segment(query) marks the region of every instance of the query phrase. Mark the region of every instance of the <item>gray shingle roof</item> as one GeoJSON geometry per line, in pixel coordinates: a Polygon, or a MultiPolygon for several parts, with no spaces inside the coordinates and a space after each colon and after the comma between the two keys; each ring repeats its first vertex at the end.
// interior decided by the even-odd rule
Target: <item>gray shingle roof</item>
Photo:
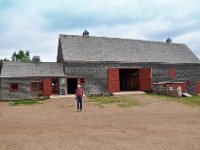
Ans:
{"type": "Polygon", "coordinates": [[[111,61],[134,62],[155,62],[178,63],[200,63],[200,61],[185,44],[177,44],[173,43],[169,44],[164,42],[157,42],[137,40],[125,39],[114,38],[96,37],[90,36],[89,38],[85,38],[81,36],[71,35],[62,35],[62,33],[59,37],[60,42],[64,61],[111,61]]]}
{"type": "Polygon", "coordinates": [[[63,70],[63,65],[59,63],[51,62],[43,62],[36,64],[32,63],[8,62],[4,62],[3,66],[2,67],[1,75],[0,77],[4,78],[5,77],[63,77],[65,76],[63,70]]]}

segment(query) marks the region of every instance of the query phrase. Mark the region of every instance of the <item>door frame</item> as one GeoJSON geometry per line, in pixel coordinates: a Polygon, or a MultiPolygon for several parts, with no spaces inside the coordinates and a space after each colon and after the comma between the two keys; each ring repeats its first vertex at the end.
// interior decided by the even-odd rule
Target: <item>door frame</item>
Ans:
{"type": "MultiPolygon", "coordinates": [[[[56,78],[55,76],[55,78],[51,78],[53,84],[53,80],[55,80],[56,79],[58,82],[57,88],[56,89],[57,93],[54,93],[53,90],[54,90],[52,87],[52,94],[59,94],[60,96],[60,78],[56,78]]],[[[53,87],[53,85],[51,86],[53,87]]]]}
{"type": "Polygon", "coordinates": [[[138,69],[139,71],[139,86],[141,91],[143,91],[147,92],[152,90],[152,68],[150,67],[145,68],[147,67],[141,68],[136,67],[134,68],[108,68],[107,71],[108,83],[107,81],[108,88],[108,92],[112,93],[113,92],[120,92],[120,83],[119,70],[122,69],[138,69]],[[145,73],[148,73],[146,76],[145,73]],[[148,83],[150,84],[147,84],[148,83]]]}

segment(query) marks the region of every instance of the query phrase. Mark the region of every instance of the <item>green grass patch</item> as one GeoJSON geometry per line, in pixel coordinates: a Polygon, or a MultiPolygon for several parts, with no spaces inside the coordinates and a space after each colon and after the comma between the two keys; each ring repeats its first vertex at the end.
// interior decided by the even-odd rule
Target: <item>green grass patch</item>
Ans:
{"type": "Polygon", "coordinates": [[[35,99],[30,99],[18,100],[14,100],[10,101],[10,106],[27,105],[39,104],[40,103],[41,105],[41,101],[43,101],[49,99],[49,97],[40,97],[35,99]]]}
{"type": "Polygon", "coordinates": [[[31,105],[39,103],[39,101],[37,100],[15,100],[11,102],[10,103],[11,106],[22,105],[31,105]]]}
{"type": "Polygon", "coordinates": [[[93,102],[100,107],[103,108],[108,105],[109,105],[113,104],[118,106],[122,108],[127,108],[132,107],[136,105],[139,105],[139,102],[131,98],[122,96],[103,96],[105,97],[101,96],[103,97],[89,97],[89,102],[93,102]]]}
{"type": "Polygon", "coordinates": [[[171,101],[184,104],[192,106],[200,106],[200,96],[194,95],[191,97],[184,97],[180,98],[171,96],[156,94],[150,93],[148,95],[152,96],[157,97],[164,100],[171,101]]]}

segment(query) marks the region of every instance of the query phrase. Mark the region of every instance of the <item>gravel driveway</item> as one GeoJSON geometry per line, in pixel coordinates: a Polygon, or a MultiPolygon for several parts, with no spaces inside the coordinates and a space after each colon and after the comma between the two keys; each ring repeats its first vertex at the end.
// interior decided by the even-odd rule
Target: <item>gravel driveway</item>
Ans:
{"type": "Polygon", "coordinates": [[[101,108],[92,103],[87,102],[87,98],[84,97],[83,112],[76,112],[76,107],[74,98],[65,98],[53,99],[42,102],[44,104],[37,104],[30,106],[9,106],[9,103],[5,102],[0,102],[0,150],[200,150],[200,107],[192,107],[181,104],[159,100],[161,99],[145,95],[134,95],[133,98],[139,101],[142,105],[135,106],[130,108],[120,108],[116,106],[101,108]]]}

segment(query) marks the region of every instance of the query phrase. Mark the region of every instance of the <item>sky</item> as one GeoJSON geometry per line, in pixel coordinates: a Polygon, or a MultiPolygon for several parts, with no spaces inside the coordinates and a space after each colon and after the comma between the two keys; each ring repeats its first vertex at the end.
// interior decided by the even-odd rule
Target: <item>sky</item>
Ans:
{"type": "Polygon", "coordinates": [[[10,59],[14,51],[25,50],[29,50],[31,56],[39,55],[42,61],[55,62],[57,55],[58,38],[60,34],[77,35],[81,35],[86,28],[89,31],[91,36],[109,37],[113,37],[144,40],[157,41],[164,41],[169,37],[171,38],[173,43],[185,43],[200,59],[200,15],[199,11],[200,5],[200,0],[116,0],[0,0],[0,58],[6,58],[10,59]]]}

